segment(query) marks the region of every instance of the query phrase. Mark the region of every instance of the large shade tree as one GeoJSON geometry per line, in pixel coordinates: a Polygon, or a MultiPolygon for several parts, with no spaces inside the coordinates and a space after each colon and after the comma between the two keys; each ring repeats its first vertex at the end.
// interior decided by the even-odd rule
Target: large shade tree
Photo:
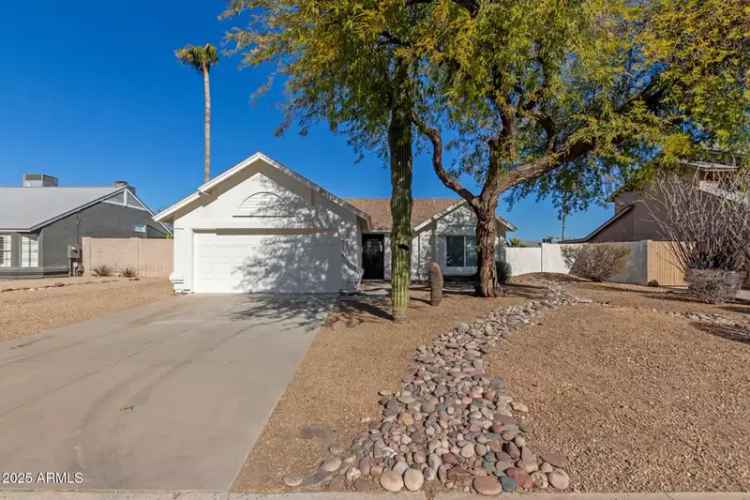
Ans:
{"type": "Polygon", "coordinates": [[[304,134],[310,125],[319,121],[327,122],[334,131],[344,133],[358,150],[370,149],[379,151],[389,159],[392,188],[391,205],[393,220],[391,236],[391,266],[393,317],[397,320],[405,318],[409,297],[412,227],[411,229],[413,141],[412,116],[416,82],[411,59],[404,47],[409,46],[418,7],[408,5],[402,0],[365,1],[361,0],[233,0],[226,16],[246,14],[251,18],[248,26],[231,30],[228,37],[247,65],[255,67],[270,63],[274,65],[273,77],[284,78],[288,96],[287,117],[280,132],[295,122],[304,134]]]}
{"type": "Polygon", "coordinates": [[[209,182],[211,174],[211,100],[210,79],[209,74],[211,69],[218,61],[217,49],[209,43],[202,46],[187,45],[175,51],[175,54],[179,61],[187,65],[191,66],[202,75],[204,87],[204,182],[209,182]]]}
{"type": "Polygon", "coordinates": [[[630,0],[512,0],[501,2],[486,0],[404,0],[423,7],[421,23],[415,24],[411,57],[420,66],[420,81],[427,81],[413,118],[422,135],[431,143],[433,168],[444,184],[465,199],[476,215],[479,271],[478,292],[485,297],[495,295],[495,215],[500,194],[510,191],[510,199],[534,193],[553,196],[566,212],[604,195],[609,187],[633,182],[649,174],[654,165],[668,165],[708,144],[740,149],[746,146],[748,126],[748,29],[749,9],[741,0],[669,0],[634,2],[630,0]],[[447,141],[457,147],[457,160],[450,164],[444,158],[447,141]],[[472,192],[461,179],[466,173],[476,178],[481,190],[472,192]]]}

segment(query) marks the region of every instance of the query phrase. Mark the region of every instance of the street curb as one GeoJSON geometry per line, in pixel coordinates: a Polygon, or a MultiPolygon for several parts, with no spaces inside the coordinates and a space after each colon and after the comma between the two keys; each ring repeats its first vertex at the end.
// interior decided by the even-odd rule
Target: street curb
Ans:
{"type": "MultiPolygon", "coordinates": [[[[328,492],[274,493],[230,493],[225,491],[185,490],[162,491],[158,490],[82,490],[78,491],[64,490],[0,490],[0,500],[189,500],[382,500],[391,499],[428,500],[424,492],[391,494],[385,493],[328,492]]],[[[750,493],[734,492],[679,492],[675,493],[546,493],[502,494],[499,498],[539,500],[750,500],[750,493]]],[[[434,497],[435,500],[483,500],[489,497],[460,493],[441,493],[434,497]]]]}

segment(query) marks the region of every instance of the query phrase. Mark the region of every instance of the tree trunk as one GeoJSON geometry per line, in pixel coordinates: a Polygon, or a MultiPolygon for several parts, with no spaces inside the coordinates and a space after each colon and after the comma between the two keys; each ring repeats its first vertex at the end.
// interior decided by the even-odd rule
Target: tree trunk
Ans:
{"type": "Polygon", "coordinates": [[[477,295],[484,297],[497,297],[497,282],[495,258],[496,252],[497,229],[496,214],[498,195],[491,196],[485,201],[481,201],[475,212],[477,218],[476,235],[478,276],[476,288],[477,295]]]}
{"type": "Polygon", "coordinates": [[[208,67],[204,65],[203,68],[204,90],[204,165],[204,182],[209,182],[211,175],[211,99],[209,73],[208,67]]]}
{"type": "Polygon", "coordinates": [[[400,63],[395,76],[394,92],[388,134],[392,189],[391,202],[392,221],[391,240],[391,267],[392,313],[394,321],[401,321],[406,319],[409,300],[409,289],[411,281],[411,252],[412,230],[411,223],[412,201],[412,170],[413,164],[412,141],[411,102],[405,83],[408,77],[406,64],[400,63]]]}

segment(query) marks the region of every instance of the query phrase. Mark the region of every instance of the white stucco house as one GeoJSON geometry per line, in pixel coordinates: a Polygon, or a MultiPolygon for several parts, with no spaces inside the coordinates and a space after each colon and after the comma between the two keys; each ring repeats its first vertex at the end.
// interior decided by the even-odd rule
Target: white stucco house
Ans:
{"type": "MultiPolygon", "coordinates": [[[[333,194],[261,153],[256,153],[198,188],[195,192],[155,216],[156,221],[174,225],[174,269],[171,279],[176,291],[199,293],[336,293],[356,290],[362,279],[388,279],[390,274],[390,211],[388,199],[344,199],[333,194]]],[[[474,246],[475,217],[463,201],[455,199],[415,199],[412,221],[415,235],[412,245],[412,274],[415,279],[427,279],[427,267],[434,260],[440,263],[446,275],[470,275],[476,273],[476,254],[474,246]]],[[[512,225],[498,216],[497,220],[499,237],[504,239],[506,231],[516,230],[512,225]]]]}

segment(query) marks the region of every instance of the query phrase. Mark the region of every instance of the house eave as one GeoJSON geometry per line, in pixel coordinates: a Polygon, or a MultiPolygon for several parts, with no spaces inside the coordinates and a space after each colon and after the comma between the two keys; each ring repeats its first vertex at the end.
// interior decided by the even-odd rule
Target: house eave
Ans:
{"type": "Polygon", "coordinates": [[[173,221],[173,216],[179,211],[204,196],[209,195],[211,190],[258,161],[261,161],[294,179],[321,195],[331,202],[350,211],[366,223],[366,230],[372,226],[372,221],[369,215],[342,199],[338,197],[306,178],[294,172],[287,167],[260,152],[256,153],[200,186],[195,192],[155,215],[154,220],[161,222],[173,221]]]}

